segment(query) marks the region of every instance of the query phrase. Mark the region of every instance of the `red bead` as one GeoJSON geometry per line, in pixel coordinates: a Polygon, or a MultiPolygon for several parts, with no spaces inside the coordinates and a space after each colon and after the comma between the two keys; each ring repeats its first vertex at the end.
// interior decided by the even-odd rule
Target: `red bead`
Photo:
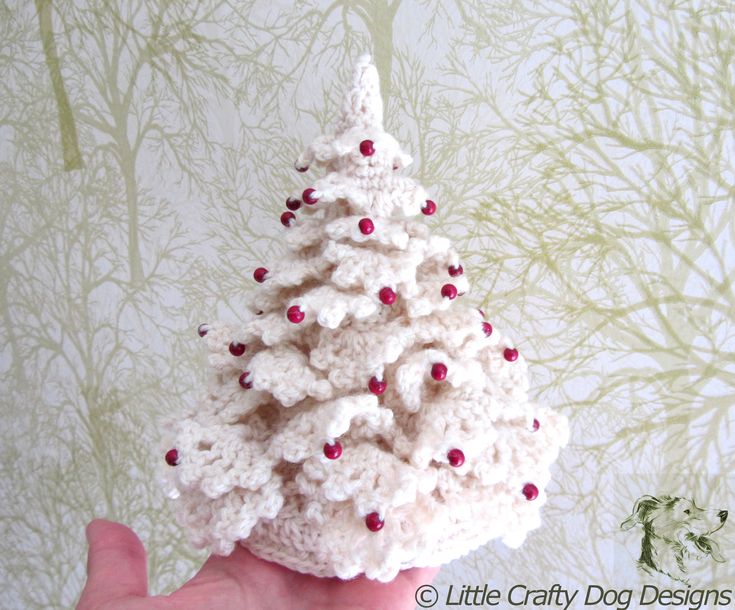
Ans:
{"type": "Polygon", "coordinates": [[[383,304],[390,305],[394,303],[396,299],[396,295],[394,291],[389,287],[385,287],[380,290],[379,295],[380,300],[383,304]]]}
{"type": "Polygon", "coordinates": [[[512,348],[505,348],[504,352],[503,353],[505,359],[510,362],[517,360],[518,356],[518,352],[516,349],[512,348]]]}
{"type": "Polygon", "coordinates": [[[382,395],[385,391],[387,386],[387,382],[383,380],[379,380],[374,375],[369,382],[368,387],[371,392],[376,395],[382,395]]]}
{"type": "Polygon", "coordinates": [[[526,499],[530,501],[536,499],[538,495],[538,488],[532,483],[526,483],[523,488],[522,492],[526,499]]]}
{"type": "Polygon", "coordinates": [[[304,312],[300,308],[298,305],[290,306],[287,312],[287,316],[289,321],[293,323],[298,323],[302,322],[305,316],[304,312]]]}
{"type": "Polygon", "coordinates": [[[448,269],[449,275],[453,277],[459,276],[463,274],[463,268],[461,264],[457,267],[453,266],[449,266],[448,269]]]}
{"type": "Polygon", "coordinates": [[[393,165],[393,171],[397,171],[399,169],[397,165],[393,165]]]}
{"type": "Polygon", "coordinates": [[[452,284],[446,284],[441,288],[441,293],[442,297],[446,297],[452,300],[457,297],[457,288],[452,284]]]}
{"type": "Polygon", "coordinates": [[[294,219],[295,219],[295,215],[291,211],[287,211],[283,213],[282,213],[280,217],[281,222],[284,226],[289,227],[294,219]]]}
{"type": "Polygon", "coordinates": [[[434,201],[430,200],[426,200],[426,205],[420,209],[426,216],[431,215],[435,213],[437,207],[434,201]]]}
{"type": "Polygon", "coordinates": [[[364,218],[359,221],[359,228],[362,234],[366,235],[371,234],[374,230],[374,225],[371,219],[368,218],[364,218]]]}
{"type": "Polygon", "coordinates": [[[235,341],[232,341],[229,346],[229,350],[232,355],[236,357],[242,356],[246,350],[246,345],[235,341]]]}
{"type": "Polygon", "coordinates": [[[252,387],[252,382],[247,381],[246,378],[250,373],[250,371],[244,371],[239,377],[239,384],[245,389],[251,389],[252,387]]]}
{"type": "Polygon", "coordinates": [[[483,322],[482,324],[482,328],[485,334],[485,335],[489,337],[492,333],[493,332],[493,328],[491,324],[487,322],[483,322]]]}
{"type": "Polygon", "coordinates": [[[360,144],[360,151],[363,156],[370,156],[374,154],[375,150],[373,141],[369,140],[363,140],[360,144]]]}
{"type": "Polygon", "coordinates": [[[209,325],[205,323],[203,323],[198,326],[198,330],[197,330],[199,337],[203,337],[208,333],[209,329],[209,325]]]}
{"type": "Polygon", "coordinates": [[[309,166],[305,166],[301,167],[295,165],[296,170],[303,173],[304,172],[306,172],[309,168],[309,166]]]}
{"type": "Polygon", "coordinates": [[[454,467],[458,467],[462,466],[465,460],[464,453],[459,449],[455,448],[450,450],[447,455],[448,460],[450,465],[454,467]]]}
{"type": "Polygon", "coordinates": [[[482,309],[478,308],[479,313],[481,314],[483,318],[485,317],[485,313],[482,309]]]}
{"type": "Polygon", "coordinates": [[[447,374],[447,370],[448,370],[446,365],[442,363],[434,363],[431,370],[431,375],[434,380],[441,381],[445,379],[447,374]]]}
{"type": "Polygon", "coordinates": [[[179,464],[179,455],[177,449],[173,448],[166,452],[165,456],[165,460],[169,466],[175,466],[179,464]]]}
{"type": "Polygon", "coordinates": [[[263,267],[259,267],[254,271],[253,276],[255,280],[259,283],[263,283],[265,279],[266,274],[268,273],[268,269],[267,269],[263,267]]]}
{"type": "Polygon", "coordinates": [[[365,521],[366,525],[369,530],[374,532],[378,531],[383,528],[384,524],[383,520],[377,512],[372,512],[366,516],[365,521]]]}
{"type": "Polygon", "coordinates": [[[318,203],[318,198],[312,195],[317,191],[313,188],[309,188],[304,190],[302,194],[302,198],[305,203],[311,205],[318,203]]]}
{"type": "Polygon", "coordinates": [[[301,202],[299,199],[292,197],[288,197],[287,201],[286,202],[286,206],[289,210],[294,211],[298,210],[301,206],[301,202]]]}
{"type": "Polygon", "coordinates": [[[258,310],[256,313],[256,315],[262,315],[264,313],[263,310],[258,310]]]}
{"type": "Polygon", "coordinates": [[[532,428],[534,432],[538,430],[540,426],[538,419],[534,418],[533,423],[533,428],[532,428]]]}
{"type": "Polygon", "coordinates": [[[331,445],[327,443],[324,444],[323,449],[324,454],[327,458],[332,460],[337,459],[342,455],[342,447],[339,441],[335,441],[335,443],[331,445]]]}

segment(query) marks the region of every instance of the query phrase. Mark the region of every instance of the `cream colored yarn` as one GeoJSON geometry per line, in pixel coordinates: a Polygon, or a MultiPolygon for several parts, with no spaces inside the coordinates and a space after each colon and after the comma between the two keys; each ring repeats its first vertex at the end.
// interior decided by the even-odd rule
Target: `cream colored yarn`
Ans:
{"type": "Polygon", "coordinates": [[[389,581],[403,568],[444,564],[499,536],[510,548],[520,546],[529,530],[538,527],[551,465],[569,436],[565,417],[528,401],[526,363],[522,354],[508,362],[503,353],[514,344],[496,329],[486,335],[481,312],[462,303],[469,286],[466,276],[450,277],[447,267],[461,264],[448,239],[431,235],[420,213],[429,196],[418,183],[397,173],[413,160],[382,127],[383,111],[377,71],[368,54],[358,60],[336,133],[317,138],[296,161],[296,167],[323,167],[327,174],[311,183],[319,202],[302,206],[285,232],[291,254],[270,266],[264,282],[253,291],[252,307],[263,312],[240,324],[211,323],[202,341],[210,353],[211,381],[198,404],[169,423],[165,449],[177,448],[178,465],[163,465],[163,483],[174,502],[176,520],[185,528],[194,546],[227,556],[238,542],[259,556],[303,573],[349,578],[364,572],[368,578],[389,581]],[[339,440],[344,452],[338,459],[327,459],[322,448],[339,440]],[[364,518],[376,511],[385,523],[379,531],[369,531],[364,518]],[[374,376],[388,383],[383,395],[370,393],[367,382],[374,376]],[[383,287],[391,287],[398,297],[392,305],[383,304],[377,295],[383,287]],[[288,321],[286,311],[297,304],[306,316],[300,324],[288,321]],[[447,378],[439,382],[430,375],[434,362],[447,365],[447,378]],[[460,467],[450,465],[447,454],[458,447],[466,458],[460,467]],[[456,299],[441,296],[442,285],[450,283],[461,293],[456,299]],[[528,501],[522,491],[527,482],[538,487],[538,497],[528,501]],[[360,142],[372,139],[375,151],[370,157],[360,153],[360,142]],[[234,357],[228,348],[232,342],[246,344],[245,354],[234,357]],[[375,230],[365,236],[357,223],[368,216],[375,230]],[[252,387],[247,390],[238,382],[244,371],[252,387]]]}

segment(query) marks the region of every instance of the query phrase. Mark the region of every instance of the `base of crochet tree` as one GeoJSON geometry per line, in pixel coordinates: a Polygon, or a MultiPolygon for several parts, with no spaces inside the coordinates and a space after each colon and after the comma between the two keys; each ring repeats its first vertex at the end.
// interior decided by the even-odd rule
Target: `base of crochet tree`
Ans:
{"type": "MultiPolygon", "coordinates": [[[[530,501],[517,489],[508,489],[505,482],[489,487],[468,487],[460,486],[452,496],[444,498],[431,494],[420,496],[412,503],[393,509],[386,517],[384,527],[378,532],[369,532],[349,501],[334,503],[330,515],[324,515],[321,524],[306,517],[300,495],[288,495],[276,519],[260,521],[240,544],[261,559],[277,563],[295,571],[320,577],[336,577],[347,580],[363,574],[368,578],[384,582],[392,581],[402,569],[439,566],[466,555],[497,538],[510,548],[520,547],[530,531],[541,525],[540,508],[547,501],[543,489],[551,477],[547,470],[536,479],[541,490],[536,498],[530,501]]],[[[542,436],[563,440],[568,435],[566,420],[558,418],[552,411],[540,409],[536,412],[543,422],[543,433],[535,432],[535,440],[541,445],[549,446],[542,436]]]]}

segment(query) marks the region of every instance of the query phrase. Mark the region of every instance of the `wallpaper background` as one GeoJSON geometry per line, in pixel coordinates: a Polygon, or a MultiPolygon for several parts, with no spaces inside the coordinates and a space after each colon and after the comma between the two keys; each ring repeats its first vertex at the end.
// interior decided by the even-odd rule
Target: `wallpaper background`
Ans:
{"type": "MultiPolygon", "coordinates": [[[[73,608],[85,578],[84,524],[97,515],[121,521],[136,529],[148,550],[152,593],[169,592],[194,574],[204,559],[173,522],[155,477],[161,465],[158,420],[190,401],[204,380],[204,355],[195,332],[200,321],[245,319],[244,295],[253,288],[252,269],[285,253],[279,216],[287,196],[305,189],[311,175],[295,172],[292,164],[305,144],[334,127],[354,61],[364,51],[372,51],[381,76],[386,126],[415,160],[405,172],[426,187],[440,208],[427,222],[434,233],[452,237],[473,288],[463,299],[486,310],[492,323],[512,337],[529,362],[532,395],[571,418],[571,442],[556,465],[541,527],[516,551],[495,542],[443,568],[434,585],[491,584],[638,586],[639,533],[619,530],[640,494],[693,496],[701,507],[733,509],[735,357],[735,170],[735,9],[731,2],[662,2],[603,0],[497,2],[436,0],[242,1],[0,1],[0,393],[1,477],[0,588],[3,608],[73,608]]],[[[733,579],[735,560],[732,523],[718,537],[726,563],[702,562],[692,585],[722,588],[733,579]]]]}

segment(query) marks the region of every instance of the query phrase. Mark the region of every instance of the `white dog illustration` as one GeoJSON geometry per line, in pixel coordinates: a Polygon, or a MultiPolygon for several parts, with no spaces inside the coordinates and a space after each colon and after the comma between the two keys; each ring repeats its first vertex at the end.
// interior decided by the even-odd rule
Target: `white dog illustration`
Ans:
{"type": "Polygon", "coordinates": [[[632,513],[621,525],[622,530],[628,530],[638,524],[643,526],[643,536],[638,566],[650,574],[658,572],[687,584],[688,563],[694,560],[699,560],[709,557],[718,562],[725,562],[717,544],[710,536],[724,526],[728,514],[727,510],[705,509],[696,506],[693,500],[677,497],[668,496],[654,497],[646,494],[637,500],[632,513]]]}

